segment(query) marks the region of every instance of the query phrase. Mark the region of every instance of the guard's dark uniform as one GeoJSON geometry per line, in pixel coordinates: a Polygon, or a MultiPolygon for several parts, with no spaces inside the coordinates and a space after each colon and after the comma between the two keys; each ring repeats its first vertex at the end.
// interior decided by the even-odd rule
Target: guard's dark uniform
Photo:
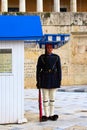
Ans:
{"type": "Polygon", "coordinates": [[[58,55],[51,53],[53,54],[47,55],[49,54],[43,54],[38,58],[37,67],[36,75],[37,83],[37,87],[50,89],[53,88],[59,88],[61,83],[61,66],[60,57],[58,55]]]}

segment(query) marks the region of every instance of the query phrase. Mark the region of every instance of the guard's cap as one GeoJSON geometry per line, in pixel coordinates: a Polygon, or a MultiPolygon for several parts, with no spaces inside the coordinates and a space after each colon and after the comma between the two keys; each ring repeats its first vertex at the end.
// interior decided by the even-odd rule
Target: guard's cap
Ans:
{"type": "Polygon", "coordinates": [[[45,45],[47,49],[48,46],[52,46],[52,47],[54,46],[50,43],[49,43],[45,45]]]}

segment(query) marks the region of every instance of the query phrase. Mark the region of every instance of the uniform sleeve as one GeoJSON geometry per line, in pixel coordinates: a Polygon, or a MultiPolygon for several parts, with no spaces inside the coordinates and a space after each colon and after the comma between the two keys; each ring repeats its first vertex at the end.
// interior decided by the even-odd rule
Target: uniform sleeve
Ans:
{"type": "Polygon", "coordinates": [[[41,57],[41,55],[38,59],[36,67],[36,80],[38,83],[39,79],[39,75],[42,67],[41,57]]]}
{"type": "Polygon", "coordinates": [[[58,74],[59,81],[61,82],[62,78],[62,74],[61,63],[60,57],[58,56],[57,66],[58,74]]]}

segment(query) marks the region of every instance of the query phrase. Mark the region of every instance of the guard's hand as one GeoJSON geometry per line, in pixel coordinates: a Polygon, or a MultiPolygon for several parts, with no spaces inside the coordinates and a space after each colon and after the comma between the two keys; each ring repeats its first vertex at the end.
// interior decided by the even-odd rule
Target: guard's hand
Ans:
{"type": "Polygon", "coordinates": [[[60,87],[61,85],[61,80],[60,82],[60,87]]]}
{"type": "Polygon", "coordinates": [[[40,87],[39,82],[36,83],[37,89],[41,88],[40,87]]]}

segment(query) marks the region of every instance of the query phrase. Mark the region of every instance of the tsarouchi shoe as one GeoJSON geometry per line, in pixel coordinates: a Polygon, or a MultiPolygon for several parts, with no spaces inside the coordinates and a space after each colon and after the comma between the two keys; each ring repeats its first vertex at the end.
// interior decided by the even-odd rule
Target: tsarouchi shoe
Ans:
{"type": "Polygon", "coordinates": [[[42,121],[43,122],[48,120],[49,118],[46,116],[42,116],[41,122],[42,121]]]}
{"type": "Polygon", "coordinates": [[[52,115],[54,116],[49,116],[49,120],[56,121],[58,119],[58,115],[52,115]]]}

